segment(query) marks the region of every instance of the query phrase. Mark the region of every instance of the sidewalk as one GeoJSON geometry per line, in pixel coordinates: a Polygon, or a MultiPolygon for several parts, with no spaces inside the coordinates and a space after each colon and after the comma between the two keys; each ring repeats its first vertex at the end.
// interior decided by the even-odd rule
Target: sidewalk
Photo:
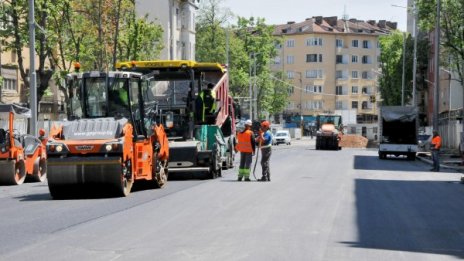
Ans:
{"type": "MultiPolygon", "coordinates": [[[[464,165],[462,165],[462,161],[461,157],[458,152],[459,151],[455,150],[444,149],[440,151],[440,168],[452,169],[458,172],[464,173],[464,165]]],[[[432,165],[431,153],[422,153],[418,155],[417,154],[417,159],[429,164],[432,165]]]]}

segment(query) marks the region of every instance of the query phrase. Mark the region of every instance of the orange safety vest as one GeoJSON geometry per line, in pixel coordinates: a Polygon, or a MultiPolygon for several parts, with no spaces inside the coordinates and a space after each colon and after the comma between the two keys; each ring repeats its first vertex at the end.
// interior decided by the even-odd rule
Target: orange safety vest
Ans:
{"type": "Polygon", "coordinates": [[[247,153],[253,153],[253,149],[252,147],[251,140],[253,136],[253,132],[250,130],[245,130],[245,131],[238,133],[237,138],[238,142],[236,146],[236,150],[247,153]]]}
{"type": "Polygon", "coordinates": [[[441,137],[439,136],[437,136],[433,138],[431,143],[434,147],[432,148],[436,149],[440,149],[441,147],[441,137]]]}

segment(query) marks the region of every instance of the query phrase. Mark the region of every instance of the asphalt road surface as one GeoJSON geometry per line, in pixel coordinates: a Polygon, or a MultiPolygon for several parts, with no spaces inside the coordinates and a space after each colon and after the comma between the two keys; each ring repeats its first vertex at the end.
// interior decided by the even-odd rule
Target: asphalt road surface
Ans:
{"type": "MultiPolygon", "coordinates": [[[[458,182],[461,174],[450,172],[431,173],[426,163],[398,158],[379,161],[376,150],[362,149],[344,149],[340,151],[314,151],[314,141],[293,141],[291,146],[281,145],[274,147],[271,162],[272,182],[236,182],[236,170],[225,171],[222,178],[214,180],[173,180],[163,189],[139,189],[126,198],[79,198],[68,200],[51,200],[46,184],[28,183],[18,186],[0,186],[0,260],[237,260],[449,260],[464,259],[464,186],[458,182]]],[[[262,169],[258,165],[257,178],[262,169]]]]}

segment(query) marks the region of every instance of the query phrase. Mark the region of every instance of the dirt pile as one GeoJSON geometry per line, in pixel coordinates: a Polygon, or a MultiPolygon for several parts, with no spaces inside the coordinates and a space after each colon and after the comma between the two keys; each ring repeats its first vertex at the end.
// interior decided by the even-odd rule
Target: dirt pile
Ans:
{"type": "Polygon", "coordinates": [[[341,147],[350,148],[366,148],[368,143],[368,139],[364,137],[359,135],[350,134],[346,134],[344,135],[343,135],[339,143],[341,147]]]}

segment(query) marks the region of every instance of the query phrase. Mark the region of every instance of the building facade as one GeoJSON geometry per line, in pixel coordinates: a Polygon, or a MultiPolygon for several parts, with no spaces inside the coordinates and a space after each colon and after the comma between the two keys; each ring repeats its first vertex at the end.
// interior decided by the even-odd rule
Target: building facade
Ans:
{"type": "Polygon", "coordinates": [[[380,55],[379,36],[386,34],[391,30],[396,29],[397,24],[386,21],[361,21],[354,19],[345,20],[334,17],[323,17],[319,16],[306,19],[301,23],[289,22],[285,24],[276,26],[274,34],[282,38],[282,44],[279,48],[279,55],[273,60],[272,71],[283,71],[292,82],[293,87],[289,88],[289,102],[283,116],[306,116],[356,110],[357,122],[376,122],[378,111],[377,102],[379,98],[377,79],[379,75],[379,59],[380,55]]]}
{"type": "Polygon", "coordinates": [[[136,0],[136,11],[139,16],[143,16],[148,15],[149,20],[161,25],[164,31],[163,36],[164,48],[161,52],[160,59],[169,60],[176,60],[178,59],[195,60],[195,27],[196,11],[198,7],[199,0],[136,0]]]}

